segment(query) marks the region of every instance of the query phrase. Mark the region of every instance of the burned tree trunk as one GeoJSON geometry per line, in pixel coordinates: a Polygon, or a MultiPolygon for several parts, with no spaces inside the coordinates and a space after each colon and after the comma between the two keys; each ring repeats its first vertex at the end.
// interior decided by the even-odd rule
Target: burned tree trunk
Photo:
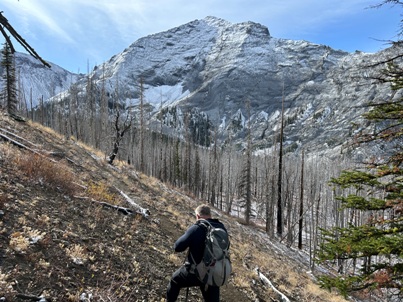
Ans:
{"type": "Polygon", "coordinates": [[[126,119],[122,124],[120,121],[120,112],[117,108],[116,112],[115,119],[114,127],[115,125],[115,139],[113,143],[113,148],[111,153],[109,154],[108,158],[108,162],[111,166],[112,165],[118,153],[120,145],[121,142],[125,133],[131,128],[132,124],[133,118],[129,116],[129,114],[126,115],[126,119]]]}

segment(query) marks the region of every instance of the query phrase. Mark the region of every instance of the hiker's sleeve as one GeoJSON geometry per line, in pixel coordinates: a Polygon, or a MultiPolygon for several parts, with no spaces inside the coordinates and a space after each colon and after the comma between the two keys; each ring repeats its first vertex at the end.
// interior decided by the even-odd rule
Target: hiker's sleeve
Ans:
{"type": "Polygon", "coordinates": [[[175,242],[174,247],[175,252],[182,252],[184,251],[190,246],[193,239],[193,235],[197,228],[197,226],[195,225],[193,225],[175,242]]]}

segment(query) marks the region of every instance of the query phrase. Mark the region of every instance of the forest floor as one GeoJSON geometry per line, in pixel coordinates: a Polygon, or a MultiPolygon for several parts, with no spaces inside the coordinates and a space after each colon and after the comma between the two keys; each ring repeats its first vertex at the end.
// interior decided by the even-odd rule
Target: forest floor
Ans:
{"type": "MultiPolygon", "coordinates": [[[[40,296],[50,301],[164,301],[166,288],[171,275],[183,262],[185,254],[175,254],[172,249],[173,243],[194,221],[194,208],[201,202],[152,178],[143,175],[124,163],[117,163],[113,166],[107,164],[104,155],[70,138],[65,138],[42,126],[28,122],[15,121],[0,111],[0,296],[9,301],[38,301],[40,296]],[[126,215],[109,205],[131,210],[132,214],[126,215]],[[140,209],[148,209],[146,215],[140,209]]],[[[306,302],[346,301],[335,293],[321,289],[305,264],[290,256],[296,252],[270,240],[265,232],[256,226],[245,226],[242,221],[215,210],[214,216],[224,222],[230,234],[233,271],[229,284],[221,288],[221,301],[281,301],[281,296],[258,277],[256,267],[291,301],[306,302]]],[[[201,296],[197,288],[191,288],[188,301],[202,301],[201,296]]],[[[184,301],[185,290],[181,291],[180,301],[184,301]]]]}

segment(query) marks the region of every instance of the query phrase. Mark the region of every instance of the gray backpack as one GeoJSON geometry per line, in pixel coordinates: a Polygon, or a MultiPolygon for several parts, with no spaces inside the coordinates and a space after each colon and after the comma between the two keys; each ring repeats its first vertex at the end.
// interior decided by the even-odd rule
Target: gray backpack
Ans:
{"type": "MultiPolygon", "coordinates": [[[[195,265],[194,269],[197,276],[202,283],[209,286],[214,286],[218,287],[224,285],[228,282],[232,269],[229,254],[229,246],[230,244],[227,232],[221,228],[216,228],[206,220],[199,220],[198,224],[206,228],[206,235],[204,253],[201,262],[195,265]]],[[[194,262],[193,256],[191,256],[194,262]]]]}

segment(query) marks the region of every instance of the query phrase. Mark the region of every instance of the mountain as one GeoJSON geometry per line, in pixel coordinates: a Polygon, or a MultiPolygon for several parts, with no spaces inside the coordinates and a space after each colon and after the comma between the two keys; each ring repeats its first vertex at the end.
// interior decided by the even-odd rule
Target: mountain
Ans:
{"type": "MultiPolygon", "coordinates": [[[[18,85],[18,91],[19,95],[28,108],[31,108],[31,99],[32,101],[32,107],[37,106],[42,98],[45,101],[55,95],[68,89],[72,83],[76,82],[79,77],[79,75],[72,73],[53,63],[49,62],[50,68],[46,67],[42,63],[31,56],[20,52],[15,52],[15,58],[16,74],[18,85]]],[[[1,76],[0,81],[0,90],[4,84],[4,80],[1,76]]],[[[0,74],[3,75],[3,67],[0,65],[0,74]]]]}
{"type": "MultiPolygon", "coordinates": [[[[339,152],[342,144],[350,134],[363,130],[360,117],[364,110],[361,106],[371,101],[391,96],[389,87],[382,86],[368,79],[372,71],[365,68],[391,52],[395,52],[398,45],[374,54],[358,52],[349,53],[305,41],[296,41],[272,37],[267,27],[253,22],[234,24],[215,17],[206,17],[163,32],[140,38],[123,51],[96,68],[86,77],[78,77],[63,71],[50,76],[44,72],[52,72],[36,63],[36,67],[25,63],[20,72],[28,75],[24,85],[37,87],[38,93],[54,92],[67,86],[77,77],[76,86],[82,97],[88,92],[87,86],[90,78],[96,89],[92,90],[99,96],[104,88],[111,100],[114,94],[128,106],[139,104],[141,96],[148,105],[148,126],[160,129],[162,117],[165,131],[174,135],[183,134],[185,130],[191,133],[194,141],[202,145],[210,145],[213,131],[220,145],[230,141],[239,149],[243,149],[247,127],[250,125],[254,148],[261,150],[273,147],[278,139],[283,102],[284,106],[286,151],[292,151],[302,147],[319,152],[333,150],[339,152]]],[[[55,100],[68,96],[69,92],[62,92],[55,100]]]]}
{"type": "MultiPolygon", "coordinates": [[[[159,111],[164,112],[164,125],[175,132],[183,129],[185,114],[191,113],[193,124],[199,134],[204,128],[215,129],[222,144],[229,136],[241,149],[249,114],[246,103],[249,102],[251,130],[255,147],[261,149],[273,146],[280,123],[280,116],[283,99],[285,114],[285,140],[289,150],[301,147],[322,150],[339,146],[351,132],[362,130],[356,126],[362,112],[361,106],[369,101],[391,95],[389,88],[380,86],[367,80],[368,72],[363,66],[371,64],[393,49],[375,54],[370,54],[359,52],[349,53],[304,41],[297,41],[275,38],[270,35],[268,28],[253,22],[235,24],[213,17],[206,17],[169,30],[139,39],[122,52],[114,56],[102,66],[97,66],[90,76],[99,88],[104,83],[111,94],[118,84],[122,95],[121,100],[131,104],[138,104],[140,96],[139,87],[140,78],[143,83],[143,99],[153,106],[150,119],[150,127],[155,122],[159,111]]],[[[84,79],[79,84],[84,93],[86,83],[84,79]]]]}
{"type": "MultiPolygon", "coordinates": [[[[28,301],[163,301],[170,276],[183,262],[186,253],[174,254],[173,243],[194,221],[194,210],[199,201],[154,179],[135,171],[132,166],[124,164],[113,166],[106,163],[104,155],[88,146],[56,133],[50,129],[36,123],[17,122],[0,111],[0,301],[28,301]]],[[[233,271],[229,284],[221,288],[221,301],[287,301],[271,288],[269,282],[291,301],[332,302],[346,301],[341,297],[318,286],[315,275],[327,272],[318,265],[313,274],[309,269],[308,255],[285,246],[258,227],[243,225],[241,220],[227,215],[218,209],[213,209],[214,216],[224,222],[230,235],[231,245],[230,249],[233,271]]],[[[201,295],[196,287],[189,292],[189,301],[201,301],[201,295]]],[[[181,291],[180,301],[185,300],[185,290],[181,291]]]]}

